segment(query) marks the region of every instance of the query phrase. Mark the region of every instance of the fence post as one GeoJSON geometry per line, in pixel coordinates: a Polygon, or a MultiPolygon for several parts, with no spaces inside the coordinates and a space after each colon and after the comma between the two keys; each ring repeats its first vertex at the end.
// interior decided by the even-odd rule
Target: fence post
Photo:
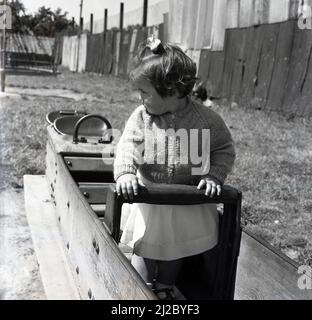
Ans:
{"type": "Polygon", "coordinates": [[[123,28],[124,12],[124,4],[122,1],[120,4],[120,26],[119,28],[121,32],[123,28]]]}
{"type": "Polygon", "coordinates": [[[107,26],[108,16],[108,9],[105,9],[104,14],[104,32],[108,31],[107,30],[107,26]]]}
{"type": "Polygon", "coordinates": [[[148,6],[148,0],[144,0],[143,13],[143,21],[142,26],[145,27],[147,26],[147,22],[148,6]]]}
{"type": "Polygon", "coordinates": [[[93,15],[91,12],[90,19],[90,33],[93,34],[93,15]]]}

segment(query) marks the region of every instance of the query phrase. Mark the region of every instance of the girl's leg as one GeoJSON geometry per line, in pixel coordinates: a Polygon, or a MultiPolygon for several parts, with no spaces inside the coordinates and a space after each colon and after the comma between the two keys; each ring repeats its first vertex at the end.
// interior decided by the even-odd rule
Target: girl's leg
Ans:
{"type": "Polygon", "coordinates": [[[152,283],[154,278],[155,278],[156,265],[156,261],[138,256],[134,254],[133,255],[131,261],[131,263],[146,283],[152,283]]]}
{"type": "Polygon", "coordinates": [[[156,277],[157,282],[163,284],[163,285],[172,286],[174,285],[178,276],[180,270],[182,266],[183,259],[177,259],[179,260],[165,261],[157,261],[157,279],[156,277]]]}
{"type": "Polygon", "coordinates": [[[210,296],[212,296],[215,289],[215,283],[217,268],[217,255],[218,253],[217,246],[212,249],[203,253],[202,258],[203,256],[204,264],[204,281],[209,289],[208,291],[210,296]]]}
{"type": "Polygon", "coordinates": [[[174,291],[173,288],[175,284],[180,270],[182,266],[183,258],[178,260],[168,261],[157,261],[157,268],[155,288],[155,292],[160,300],[170,300],[175,299],[174,291]]]}

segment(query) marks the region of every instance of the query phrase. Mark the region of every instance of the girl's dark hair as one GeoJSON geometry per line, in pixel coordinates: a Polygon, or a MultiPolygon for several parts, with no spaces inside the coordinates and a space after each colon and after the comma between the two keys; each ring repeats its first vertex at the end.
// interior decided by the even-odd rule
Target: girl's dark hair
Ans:
{"type": "Polygon", "coordinates": [[[146,41],[140,44],[137,54],[134,61],[134,67],[130,74],[130,80],[134,82],[139,79],[146,79],[153,85],[160,96],[164,97],[173,96],[177,91],[179,98],[183,98],[191,93],[196,82],[196,63],[183,52],[182,49],[177,46],[156,40],[157,42],[151,45],[146,41]]]}

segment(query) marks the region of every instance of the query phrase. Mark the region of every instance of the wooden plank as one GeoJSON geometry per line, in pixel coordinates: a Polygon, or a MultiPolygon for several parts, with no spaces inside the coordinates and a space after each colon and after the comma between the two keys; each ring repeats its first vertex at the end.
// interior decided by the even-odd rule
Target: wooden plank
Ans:
{"type": "Polygon", "coordinates": [[[117,76],[119,72],[119,68],[120,50],[121,32],[119,31],[114,31],[114,44],[113,49],[114,47],[113,56],[113,67],[112,74],[115,76],[117,76]]]}
{"type": "Polygon", "coordinates": [[[298,18],[298,14],[301,1],[302,0],[290,0],[289,3],[289,19],[296,19],[298,18]]]}
{"type": "Polygon", "coordinates": [[[104,70],[104,74],[111,74],[113,69],[113,50],[114,46],[113,44],[114,42],[113,31],[106,31],[105,34],[105,39],[104,58],[105,63],[104,70]]]}
{"type": "Polygon", "coordinates": [[[30,227],[33,241],[39,265],[40,272],[47,299],[52,300],[76,300],[80,298],[69,268],[67,264],[61,236],[59,232],[58,223],[55,216],[54,207],[50,200],[47,182],[44,176],[24,176],[25,204],[28,222],[30,227]]]}
{"type": "Polygon", "coordinates": [[[107,192],[108,187],[112,183],[78,183],[78,188],[79,186],[80,191],[85,197],[89,204],[98,204],[96,205],[102,204],[106,204],[107,192]]]}
{"type": "Polygon", "coordinates": [[[93,72],[93,68],[94,44],[94,36],[92,35],[88,35],[87,48],[87,52],[86,67],[86,71],[89,72],[93,72]]]}
{"type": "Polygon", "coordinates": [[[312,74],[311,62],[312,54],[311,56],[312,48],[311,40],[312,30],[299,30],[302,35],[302,40],[304,44],[301,51],[297,53],[301,59],[300,63],[299,65],[299,60],[296,69],[298,73],[297,78],[297,82],[295,82],[296,89],[292,88],[292,90],[295,96],[293,97],[292,101],[289,101],[287,105],[285,100],[285,105],[283,109],[283,112],[300,116],[307,116],[311,115],[311,99],[312,95],[311,90],[311,84],[312,74]]]}
{"type": "Polygon", "coordinates": [[[290,1],[291,0],[276,0],[272,1],[272,0],[270,2],[269,19],[269,23],[275,23],[285,21],[287,21],[289,17],[290,1]]]}
{"type": "Polygon", "coordinates": [[[238,28],[239,26],[239,16],[240,4],[240,0],[228,0],[227,3],[227,22],[226,27],[227,29],[234,28],[238,28]]]}
{"type": "Polygon", "coordinates": [[[199,64],[198,69],[198,76],[200,79],[200,80],[205,87],[207,86],[207,82],[209,77],[210,59],[210,50],[206,49],[202,49],[201,51],[199,64]]]}
{"type": "Polygon", "coordinates": [[[226,13],[227,4],[227,0],[219,0],[214,3],[213,25],[212,28],[212,34],[211,49],[214,51],[219,51],[224,49],[225,34],[226,24],[226,19],[224,19],[225,11],[226,13]]]}
{"type": "Polygon", "coordinates": [[[255,91],[255,87],[258,80],[258,70],[260,62],[260,58],[263,40],[264,35],[263,30],[263,25],[258,27],[252,27],[248,28],[247,52],[248,54],[247,58],[245,71],[243,79],[241,101],[240,99],[240,104],[247,106],[251,105],[254,97],[255,91]]]}
{"type": "Polygon", "coordinates": [[[207,92],[209,97],[215,98],[219,98],[221,97],[222,89],[222,78],[224,63],[224,51],[211,51],[210,56],[211,54],[210,61],[210,66],[209,77],[207,81],[207,92]]]}
{"type": "Polygon", "coordinates": [[[101,74],[105,74],[105,63],[106,65],[105,56],[105,48],[106,34],[104,32],[101,34],[100,49],[100,70],[99,70],[101,74]]]}
{"type": "MultiPolygon", "coordinates": [[[[297,102],[299,106],[301,106],[297,112],[298,115],[308,118],[312,116],[312,93],[311,89],[312,77],[312,53],[310,48],[310,54],[307,61],[306,73],[303,79],[303,81],[301,87],[302,88],[301,92],[300,101],[297,102]]],[[[305,32],[310,33],[310,38],[311,36],[311,30],[305,32]]]]}
{"type": "Polygon", "coordinates": [[[259,25],[263,24],[268,23],[269,19],[270,1],[271,0],[255,0],[254,3],[254,13],[253,24],[255,25],[259,25]]]}
{"type": "Polygon", "coordinates": [[[266,243],[261,243],[249,234],[243,232],[241,244],[240,255],[238,261],[238,266],[236,282],[235,299],[238,300],[312,300],[312,290],[300,290],[297,283],[299,278],[298,267],[295,263],[285,256],[278,253],[266,243]]]}
{"type": "Polygon", "coordinates": [[[120,51],[119,70],[119,76],[126,78],[127,77],[127,73],[129,57],[130,52],[131,38],[132,32],[123,30],[125,31],[122,32],[120,47],[120,51]]]}
{"type": "MultiPolygon", "coordinates": [[[[90,205],[92,209],[99,218],[103,219],[105,215],[106,207],[106,205],[98,204],[90,204],[90,205]]],[[[104,222],[103,220],[102,222],[104,222]]]]}
{"type": "Polygon", "coordinates": [[[131,71],[134,65],[135,49],[135,47],[137,39],[137,35],[138,31],[137,29],[133,29],[132,32],[131,41],[129,51],[129,58],[127,68],[127,73],[128,75],[131,71]]]}
{"type": "Polygon", "coordinates": [[[200,0],[194,0],[192,1],[184,1],[183,6],[183,17],[182,19],[183,21],[181,33],[182,34],[181,39],[181,45],[191,50],[195,48],[196,37],[198,25],[199,23],[198,19],[198,15],[199,4],[200,0]],[[197,17],[195,20],[193,17],[197,17]]]}
{"type": "MultiPolygon", "coordinates": [[[[47,162],[47,166],[56,162],[58,172],[54,186],[54,192],[57,214],[59,217],[61,231],[65,247],[67,247],[67,254],[71,271],[82,299],[102,299],[107,300],[111,299],[118,300],[155,299],[155,297],[112,239],[110,234],[107,228],[105,228],[81,193],[76,183],[70,176],[61,156],[57,154],[52,143],[49,148],[49,153],[46,157],[53,159],[47,162]]],[[[53,168],[47,172],[53,172],[53,168]]]]}
{"type": "Polygon", "coordinates": [[[287,78],[289,70],[290,64],[291,53],[294,39],[294,34],[296,21],[288,21],[280,24],[280,28],[277,46],[275,58],[275,62],[269,93],[269,95],[266,108],[270,110],[281,111],[282,104],[286,89],[287,78]]]}
{"type": "Polygon", "coordinates": [[[222,92],[221,94],[223,98],[228,98],[230,95],[232,79],[234,62],[236,58],[236,50],[237,46],[236,39],[235,29],[230,29],[226,31],[225,42],[224,52],[225,56],[224,61],[224,65],[222,77],[222,92]]]}
{"type": "Polygon", "coordinates": [[[163,39],[160,40],[167,42],[169,41],[169,13],[164,13],[163,16],[163,39]]]}
{"type": "Polygon", "coordinates": [[[254,1],[252,0],[241,0],[240,2],[239,21],[239,28],[249,27],[253,25],[254,21],[254,1]]]}
{"type": "Polygon", "coordinates": [[[112,172],[113,170],[113,166],[114,158],[89,157],[70,157],[66,156],[65,155],[64,160],[67,165],[68,169],[71,171],[78,171],[99,172],[112,172]]]}
{"type": "Polygon", "coordinates": [[[309,65],[311,50],[312,43],[311,30],[300,30],[296,24],[296,26],[294,37],[294,41],[290,63],[290,67],[288,75],[286,88],[284,97],[283,102],[282,112],[286,114],[298,115],[303,114],[305,106],[300,103],[300,97],[306,80],[307,72],[309,65]]]}
{"type": "MultiPolygon", "coordinates": [[[[196,29],[194,40],[195,40],[194,44],[194,48],[197,50],[204,48],[210,48],[212,44],[212,30],[214,23],[213,19],[214,9],[215,4],[214,1],[208,0],[200,0],[198,8],[197,17],[196,29]]],[[[225,31],[226,24],[225,22],[222,26],[225,31]]]]}
{"type": "Polygon", "coordinates": [[[280,26],[277,24],[262,25],[262,31],[264,35],[261,51],[260,61],[257,73],[258,79],[257,84],[255,88],[254,105],[257,109],[261,109],[265,108],[267,102],[275,61],[275,54],[280,26]]]}
{"type": "Polygon", "coordinates": [[[182,34],[183,18],[183,8],[186,0],[175,0],[169,0],[169,41],[173,43],[180,44],[182,43],[183,33],[182,34]],[[181,5],[181,1],[184,3],[182,4],[181,5]]]}
{"type": "Polygon", "coordinates": [[[203,35],[202,42],[202,48],[205,48],[210,49],[212,45],[212,36],[213,22],[213,18],[215,2],[214,0],[201,0],[204,1],[205,6],[204,23],[202,31],[203,35]]]}
{"type": "Polygon", "coordinates": [[[244,28],[243,29],[239,29],[234,32],[235,37],[236,49],[236,58],[234,62],[232,80],[230,98],[230,100],[238,102],[241,96],[242,87],[244,75],[246,67],[246,63],[249,52],[247,51],[249,47],[249,30],[244,28]]]}
{"type": "Polygon", "coordinates": [[[164,23],[162,23],[158,25],[158,38],[162,41],[164,41],[164,31],[165,33],[164,27],[164,23]]]}

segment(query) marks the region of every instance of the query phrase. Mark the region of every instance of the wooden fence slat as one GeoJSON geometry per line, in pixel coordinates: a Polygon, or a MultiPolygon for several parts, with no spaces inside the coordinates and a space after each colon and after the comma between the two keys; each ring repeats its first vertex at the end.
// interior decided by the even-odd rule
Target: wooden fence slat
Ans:
{"type": "Polygon", "coordinates": [[[269,95],[266,108],[270,110],[281,111],[283,96],[284,96],[287,82],[287,78],[289,70],[291,54],[293,44],[293,40],[296,21],[288,21],[280,24],[280,28],[278,40],[274,67],[272,79],[270,87],[269,95]]]}
{"type": "Polygon", "coordinates": [[[162,23],[158,25],[159,34],[158,37],[161,41],[164,41],[164,23],[162,23]]]}
{"type": "Polygon", "coordinates": [[[180,44],[182,41],[183,11],[183,9],[185,1],[190,1],[188,0],[169,0],[169,12],[175,14],[169,14],[169,41],[171,42],[180,44]]]}
{"type": "Polygon", "coordinates": [[[104,74],[110,74],[112,71],[112,66],[113,48],[113,32],[111,31],[106,31],[105,38],[104,58],[105,63],[104,68],[104,74]]]}
{"type": "Polygon", "coordinates": [[[257,84],[255,88],[255,97],[254,104],[255,102],[255,107],[261,109],[265,108],[269,92],[270,85],[275,61],[275,53],[279,31],[279,24],[270,24],[266,25],[263,25],[263,29],[264,37],[261,52],[260,62],[258,72],[258,80],[257,84]]]}
{"type": "MultiPolygon", "coordinates": [[[[310,46],[310,53],[308,57],[307,62],[306,74],[304,75],[303,82],[301,86],[301,94],[300,101],[298,101],[298,105],[302,107],[296,113],[304,117],[312,117],[312,92],[311,88],[312,78],[312,51],[310,46]]],[[[311,37],[311,30],[306,30],[306,33],[310,33],[310,39],[311,37]]]]}
{"type": "Polygon", "coordinates": [[[131,71],[134,65],[135,49],[135,47],[137,39],[138,30],[136,29],[132,30],[132,32],[130,45],[129,52],[129,56],[127,68],[127,73],[128,75],[131,71]]]}
{"type": "Polygon", "coordinates": [[[257,79],[258,75],[257,74],[260,61],[260,57],[263,39],[263,35],[262,26],[254,27],[248,28],[248,36],[247,47],[246,49],[248,54],[246,62],[246,66],[243,79],[242,88],[242,93],[240,101],[240,104],[245,105],[249,105],[254,97],[255,90],[255,86],[258,80],[257,79]]]}
{"type": "Polygon", "coordinates": [[[100,73],[103,74],[105,73],[105,62],[106,64],[105,57],[105,48],[106,34],[103,32],[101,35],[101,58],[100,73]]]}
{"type": "Polygon", "coordinates": [[[210,62],[211,55],[210,54],[210,50],[206,49],[202,49],[201,51],[199,64],[198,69],[198,76],[204,87],[205,86],[206,88],[209,76],[210,62]]]}
{"type": "Polygon", "coordinates": [[[130,31],[126,31],[124,29],[121,35],[120,50],[119,66],[119,70],[118,74],[121,76],[126,77],[127,75],[127,69],[128,65],[129,55],[131,40],[131,35],[130,31]]]}
{"type": "Polygon", "coordinates": [[[99,74],[103,74],[104,56],[104,35],[103,33],[99,33],[98,36],[98,53],[99,55],[98,60],[99,58],[98,64],[98,68],[97,73],[99,74]]]}
{"type": "Polygon", "coordinates": [[[254,19],[254,1],[252,0],[241,0],[240,2],[239,21],[239,26],[240,28],[249,27],[253,25],[254,19]]]}
{"type": "Polygon", "coordinates": [[[246,62],[248,54],[249,45],[248,41],[249,41],[249,29],[241,29],[239,30],[235,30],[235,36],[234,41],[237,47],[236,52],[236,58],[234,62],[231,89],[231,94],[230,99],[238,102],[241,94],[243,79],[246,67],[246,62]]]}
{"type": "Polygon", "coordinates": [[[235,31],[234,29],[230,29],[226,31],[225,40],[225,45],[224,52],[225,56],[223,73],[222,78],[222,97],[227,98],[230,96],[231,87],[233,71],[234,62],[236,57],[236,50],[235,35],[235,31]]]}
{"type": "Polygon", "coordinates": [[[227,1],[225,0],[219,0],[214,2],[213,15],[213,23],[211,36],[212,38],[211,42],[211,46],[212,50],[216,51],[223,50],[224,48],[225,34],[226,24],[226,20],[224,16],[226,12],[227,6],[227,1]]]}
{"type": "Polygon", "coordinates": [[[291,0],[271,0],[270,3],[269,23],[273,23],[285,21],[288,19],[289,15],[289,1],[291,0]]]}
{"type": "Polygon", "coordinates": [[[121,31],[117,31],[115,32],[114,33],[114,46],[113,63],[113,75],[117,76],[119,72],[119,67],[120,51],[121,35],[121,31]]]}
{"type": "Polygon", "coordinates": [[[216,98],[220,98],[222,93],[222,78],[224,62],[224,52],[222,51],[211,51],[210,54],[210,62],[209,77],[207,83],[207,92],[209,97],[216,98]]]}
{"type": "Polygon", "coordinates": [[[169,40],[169,13],[165,13],[164,15],[163,13],[163,38],[162,40],[166,42],[170,41],[169,40]]]}
{"type": "Polygon", "coordinates": [[[301,0],[290,0],[289,5],[289,19],[296,19],[298,17],[298,13],[301,0]]]}
{"type": "Polygon", "coordinates": [[[254,3],[254,11],[253,24],[255,25],[259,25],[263,24],[268,23],[269,19],[269,10],[270,0],[255,0],[254,3]]]}
{"type": "Polygon", "coordinates": [[[305,107],[300,100],[301,94],[306,81],[307,73],[309,66],[311,50],[312,43],[311,30],[301,30],[296,26],[294,39],[294,43],[291,58],[290,66],[290,70],[288,76],[284,99],[283,102],[283,113],[287,114],[302,115],[304,112],[305,107]]]}
{"type": "Polygon", "coordinates": [[[227,23],[226,28],[238,28],[239,24],[239,16],[240,0],[227,0],[227,23]]]}
{"type": "MultiPolygon", "coordinates": [[[[195,44],[197,31],[197,24],[199,23],[198,19],[194,19],[194,17],[197,17],[198,13],[199,1],[201,0],[195,0],[191,1],[184,1],[183,6],[182,28],[181,33],[182,34],[181,39],[181,44],[182,46],[187,48],[187,49],[191,50],[195,48],[195,44]]],[[[171,15],[173,14],[172,12],[171,15]]]]}

